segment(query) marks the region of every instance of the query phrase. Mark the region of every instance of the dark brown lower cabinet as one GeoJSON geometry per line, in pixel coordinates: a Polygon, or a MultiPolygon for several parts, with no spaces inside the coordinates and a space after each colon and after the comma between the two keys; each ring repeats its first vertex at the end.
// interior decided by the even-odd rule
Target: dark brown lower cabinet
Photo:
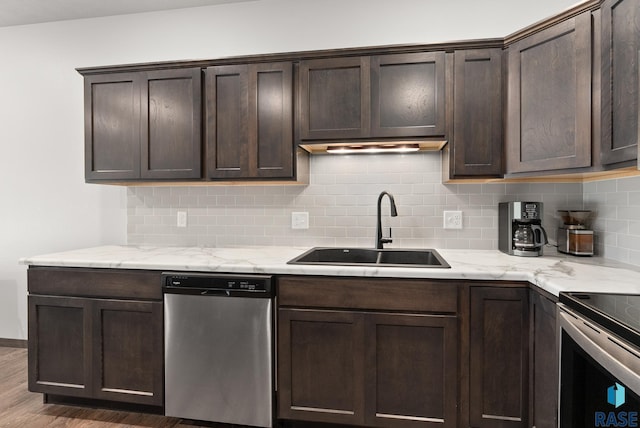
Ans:
{"type": "Polygon", "coordinates": [[[364,416],[364,324],[362,314],[348,312],[286,309],[280,309],[279,314],[279,418],[350,424],[362,424],[364,416]]]}
{"type": "Polygon", "coordinates": [[[469,412],[470,426],[480,428],[496,428],[527,427],[529,411],[528,388],[529,336],[528,297],[529,290],[526,286],[522,288],[498,287],[470,287],[469,340],[469,412]]]}
{"type": "Polygon", "coordinates": [[[367,314],[365,318],[365,422],[366,426],[389,427],[456,427],[457,399],[457,317],[450,316],[388,314],[367,314]]]}
{"type": "Polygon", "coordinates": [[[316,422],[355,426],[384,427],[457,427],[458,369],[458,347],[457,284],[447,281],[370,278],[281,277],[278,282],[278,417],[296,426],[310,427],[316,422]]]}
{"type": "MultiPolygon", "coordinates": [[[[29,322],[29,391],[55,395],[162,407],[163,403],[163,310],[161,301],[127,300],[115,298],[97,298],[30,294],[28,298],[29,322]]],[[[30,287],[41,288],[42,281],[50,281],[45,286],[51,291],[58,289],[61,294],[69,294],[73,285],[80,279],[97,278],[97,283],[84,283],[85,293],[99,293],[108,287],[113,291],[115,285],[126,289],[129,274],[119,276],[106,269],[104,274],[89,270],[58,269],[51,272],[39,271],[30,276],[30,287]]],[[[156,284],[148,284],[160,287],[159,275],[156,284]]],[[[148,278],[157,278],[152,273],[148,278]]]]}
{"type": "Polygon", "coordinates": [[[530,426],[538,428],[554,428],[558,426],[558,385],[559,377],[557,336],[556,323],[556,298],[552,296],[547,297],[532,289],[530,293],[530,309],[531,325],[530,348],[530,400],[530,426]]]}
{"type": "Polygon", "coordinates": [[[279,368],[280,378],[280,418],[365,426],[392,427],[456,427],[457,374],[457,320],[455,316],[376,313],[296,309],[279,309],[280,340],[279,368]]]}
{"type": "Polygon", "coordinates": [[[90,310],[88,300],[68,297],[28,296],[29,324],[29,391],[84,397],[88,396],[93,386],[91,380],[91,346],[87,339],[92,334],[88,314],[90,310]]]}

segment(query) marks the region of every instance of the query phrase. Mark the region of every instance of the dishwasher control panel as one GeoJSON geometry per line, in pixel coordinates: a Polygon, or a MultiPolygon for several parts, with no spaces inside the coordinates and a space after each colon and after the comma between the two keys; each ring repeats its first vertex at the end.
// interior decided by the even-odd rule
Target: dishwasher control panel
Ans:
{"type": "Polygon", "coordinates": [[[270,295],[272,292],[272,277],[268,275],[238,275],[222,274],[188,273],[166,272],[162,274],[162,283],[164,292],[186,292],[201,291],[214,293],[217,292],[240,292],[266,294],[270,295]]]}

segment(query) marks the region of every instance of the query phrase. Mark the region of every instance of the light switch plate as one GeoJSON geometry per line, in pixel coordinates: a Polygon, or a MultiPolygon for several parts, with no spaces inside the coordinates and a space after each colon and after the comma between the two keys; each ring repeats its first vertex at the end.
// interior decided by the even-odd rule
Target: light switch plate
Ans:
{"type": "Polygon", "coordinates": [[[309,212],[291,212],[291,229],[309,229],[309,212]]]}
{"type": "Polygon", "coordinates": [[[462,229],[462,211],[443,211],[443,225],[444,229],[462,229]]]}
{"type": "Polygon", "coordinates": [[[185,211],[178,211],[177,214],[177,227],[182,228],[186,228],[187,226],[187,212],[185,211]]]}

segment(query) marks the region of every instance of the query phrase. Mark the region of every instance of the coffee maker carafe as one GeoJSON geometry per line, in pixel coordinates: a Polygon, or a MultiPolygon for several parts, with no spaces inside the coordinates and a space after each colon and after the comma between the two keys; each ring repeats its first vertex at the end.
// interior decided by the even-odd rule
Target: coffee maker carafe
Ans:
{"type": "Polygon", "coordinates": [[[546,232],[542,226],[542,202],[506,202],[499,204],[499,250],[508,254],[520,256],[541,256],[543,253],[543,247],[548,242],[546,232]]]}

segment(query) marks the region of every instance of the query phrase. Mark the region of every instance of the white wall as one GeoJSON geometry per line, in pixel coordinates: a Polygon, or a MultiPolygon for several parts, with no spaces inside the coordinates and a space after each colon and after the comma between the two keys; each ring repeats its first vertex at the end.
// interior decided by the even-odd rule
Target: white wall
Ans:
{"type": "Polygon", "coordinates": [[[79,67],[164,60],[199,59],[251,54],[346,47],[411,43],[430,43],[464,39],[501,37],[571,6],[574,0],[546,0],[534,2],[522,0],[489,0],[482,2],[467,0],[264,0],[252,2],[153,13],[0,28],[0,202],[0,338],[26,339],[27,335],[26,308],[26,267],[17,265],[19,257],[69,249],[126,241],[126,192],[123,188],[83,184],[83,133],[82,78],[73,69],[79,67]]]}

